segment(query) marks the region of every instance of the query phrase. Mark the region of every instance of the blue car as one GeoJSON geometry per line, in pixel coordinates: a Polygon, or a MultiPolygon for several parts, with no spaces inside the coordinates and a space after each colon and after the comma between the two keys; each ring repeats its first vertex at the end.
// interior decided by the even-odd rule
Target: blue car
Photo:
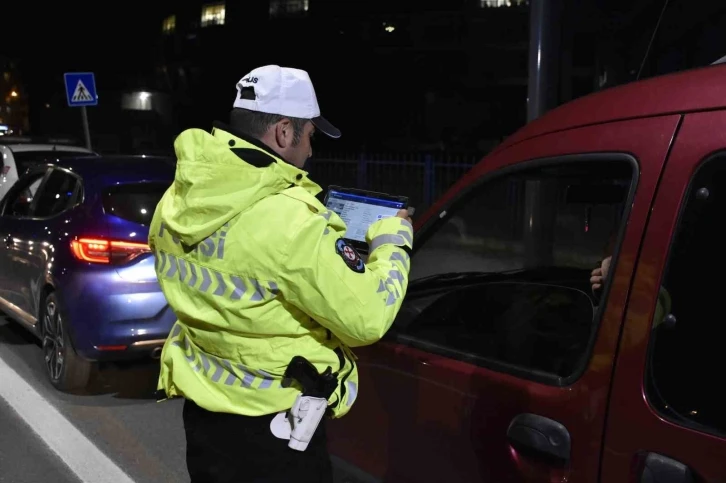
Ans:
{"type": "Polygon", "coordinates": [[[51,383],[61,391],[79,390],[86,386],[95,361],[159,357],[163,343],[176,319],[158,284],[154,268],[155,259],[147,244],[149,225],[158,201],[174,180],[174,160],[154,157],[126,156],[65,159],[57,163],[33,167],[20,179],[0,202],[0,310],[30,330],[41,339],[44,358],[51,383]]]}

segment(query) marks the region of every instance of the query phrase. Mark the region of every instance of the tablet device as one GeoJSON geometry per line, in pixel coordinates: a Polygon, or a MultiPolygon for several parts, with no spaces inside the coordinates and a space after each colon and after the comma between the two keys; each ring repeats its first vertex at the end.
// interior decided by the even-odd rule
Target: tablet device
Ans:
{"type": "Polygon", "coordinates": [[[383,218],[395,216],[399,210],[408,208],[408,198],[404,196],[394,196],[388,194],[336,186],[330,186],[325,199],[325,207],[337,213],[346,224],[347,230],[344,238],[357,249],[367,252],[368,248],[365,238],[368,229],[371,224],[383,218]]]}

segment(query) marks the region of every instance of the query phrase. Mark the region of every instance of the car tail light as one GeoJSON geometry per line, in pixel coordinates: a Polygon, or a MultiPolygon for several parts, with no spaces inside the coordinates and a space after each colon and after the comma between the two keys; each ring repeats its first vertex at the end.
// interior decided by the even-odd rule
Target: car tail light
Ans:
{"type": "Polygon", "coordinates": [[[92,263],[103,264],[117,264],[128,262],[141,255],[150,252],[148,244],[123,241],[94,238],[78,238],[71,241],[71,249],[74,256],[79,260],[92,263]]]}
{"type": "Polygon", "coordinates": [[[97,350],[102,351],[123,351],[127,349],[127,345],[105,345],[103,346],[94,346],[97,350]]]}

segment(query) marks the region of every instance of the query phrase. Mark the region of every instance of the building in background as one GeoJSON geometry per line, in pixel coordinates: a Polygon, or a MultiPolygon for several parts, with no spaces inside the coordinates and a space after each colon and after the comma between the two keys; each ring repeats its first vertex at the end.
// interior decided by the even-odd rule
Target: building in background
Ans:
{"type": "MultiPolygon", "coordinates": [[[[95,151],[105,154],[121,153],[126,154],[171,154],[174,137],[178,134],[169,93],[135,88],[128,89],[107,89],[99,90],[99,104],[87,108],[92,147],[95,151]]],[[[35,114],[32,134],[62,137],[72,139],[79,143],[84,139],[81,112],[79,108],[68,107],[65,91],[58,91],[44,98],[45,102],[39,106],[35,114]]]]}
{"type": "MultiPolygon", "coordinates": [[[[158,133],[159,145],[170,151],[174,133],[189,127],[209,127],[214,120],[225,120],[235,94],[235,84],[250,68],[269,63],[304,68],[313,76],[322,110],[342,128],[344,135],[339,141],[318,140],[320,149],[353,152],[454,152],[484,154],[526,122],[530,50],[530,0],[369,0],[365,2],[343,2],[339,0],[194,0],[175,2],[168,1],[145,14],[145,23],[154,27],[152,38],[140,33],[134,38],[138,59],[130,53],[121,68],[115,55],[104,56],[96,78],[102,98],[97,108],[89,109],[92,136],[122,149],[149,145],[150,133],[158,133]],[[131,135],[113,125],[116,119],[146,123],[129,130],[146,133],[142,139],[109,141],[131,135]]],[[[552,45],[541,60],[549,69],[546,91],[548,109],[591,92],[635,79],[707,64],[726,54],[724,2],[708,2],[697,9],[686,0],[671,0],[647,59],[643,60],[664,3],[645,0],[545,0],[548,9],[547,30],[552,45]]],[[[79,111],[66,107],[62,92],[36,87],[28,93],[33,102],[33,127],[45,133],[80,129],[79,111]]]]}
{"type": "Polygon", "coordinates": [[[22,135],[28,132],[30,127],[29,123],[28,108],[28,95],[22,81],[21,75],[14,61],[0,55],[0,136],[13,134],[22,135]]]}
{"type": "MultiPolygon", "coordinates": [[[[0,81],[0,118],[35,134],[72,134],[82,139],[80,111],[66,106],[62,72],[94,70],[101,99],[98,106],[89,109],[92,137],[116,149],[136,149],[158,138],[159,148],[170,150],[174,134],[188,127],[208,128],[213,120],[225,120],[235,94],[235,84],[244,73],[257,66],[270,63],[304,68],[311,73],[324,114],[339,124],[344,134],[338,142],[321,139],[315,144],[323,151],[372,152],[455,152],[484,154],[527,121],[531,17],[541,3],[547,10],[546,31],[551,47],[542,53],[541,64],[547,66],[546,109],[595,91],[643,77],[706,65],[726,54],[726,2],[694,2],[690,0],[670,0],[656,37],[652,35],[666,0],[373,0],[358,2],[335,0],[192,0],[181,2],[162,0],[138,8],[131,5],[50,20],[39,29],[58,42],[38,44],[15,42],[19,66],[25,78],[14,97],[9,83],[18,81],[14,70],[2,69],[0,81]],[[82,55],[74,46],[87,45],[90,38],[104,46],[102,55],[82,55]]],[[[18,25],[15,36],[23,35],[24,26],[18,25]]]]}
{"type": "Polygon", "coordinates": [[[528,0],[451,0],[447,2],[414,2],[410,0],[373,0],[353,4],[330,0],[266,0],[206,2],[196,0],[172,6],[159,24],[160,54],[157,69],[158,88],[171,93],[178,111],[176,117],[183,126],[207,126],[215,119],[224,118],[231,107],[237,80],[256,65],[271,63],[302,68],[311,73],[324,114],[340,124],[345,136],[331,147],[349,150],[405,151],[438,150],[486,151],[526,121],[528,30],[528,0]]]}
{"type": "MultiPolygon", "coordinates": [[[[174,116],[158,110],[162,102],[153,102],[151,110],[128,109],[134,105],[123,107],[124,94],[149,92],[156,98],[155,77],[150,60],[155,57],[155,47],[158,36],[157,2],[136,2],[132,0],[121,4],[105,5],[100,8],[76,5],[71,8],[59,4],[39,16],[37,6],[31,2],[11,2],[3,6],[4,22],[0,32],[3,41],[1,49],[17,60],[17,66],[23,77],[18,99],[27,99],[30,135],[54,137],[70,137],[82,143],[84,138],[81,109],[68,106],[63,75],[67,72],[94,72],[99,104],[87,108],[92,144],[93,148],[104,153],[122,152],[126,153],[141,152],[149,149],[151,133],[169,151],[176,129],[170,122],[174,116]],[[28,41],[38,36],[48,40],[41,42],[28,41]]],[[[0,102],[4,102],[4,95],[0,95],[0,102]]]]}

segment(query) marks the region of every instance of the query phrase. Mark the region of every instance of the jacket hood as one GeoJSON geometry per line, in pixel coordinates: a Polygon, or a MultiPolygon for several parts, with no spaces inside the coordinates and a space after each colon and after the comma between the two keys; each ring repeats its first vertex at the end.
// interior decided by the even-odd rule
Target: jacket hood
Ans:
{"type": "Polygon", "coordinates": [[[219,123],[215,123],[215,127],[211,134],[201,129],[189,129],[179,134],[174,144],[177,160],[177,164],[174,182],[160,202],[157,211],[168,231],[187,246],[193,246],[207,238],[240,213],[262,199],[296,185],[304,188],[316,196],[322,189],[307,177],[307,173],[286,162],[259,141],[248,138],[219,123]]]}

